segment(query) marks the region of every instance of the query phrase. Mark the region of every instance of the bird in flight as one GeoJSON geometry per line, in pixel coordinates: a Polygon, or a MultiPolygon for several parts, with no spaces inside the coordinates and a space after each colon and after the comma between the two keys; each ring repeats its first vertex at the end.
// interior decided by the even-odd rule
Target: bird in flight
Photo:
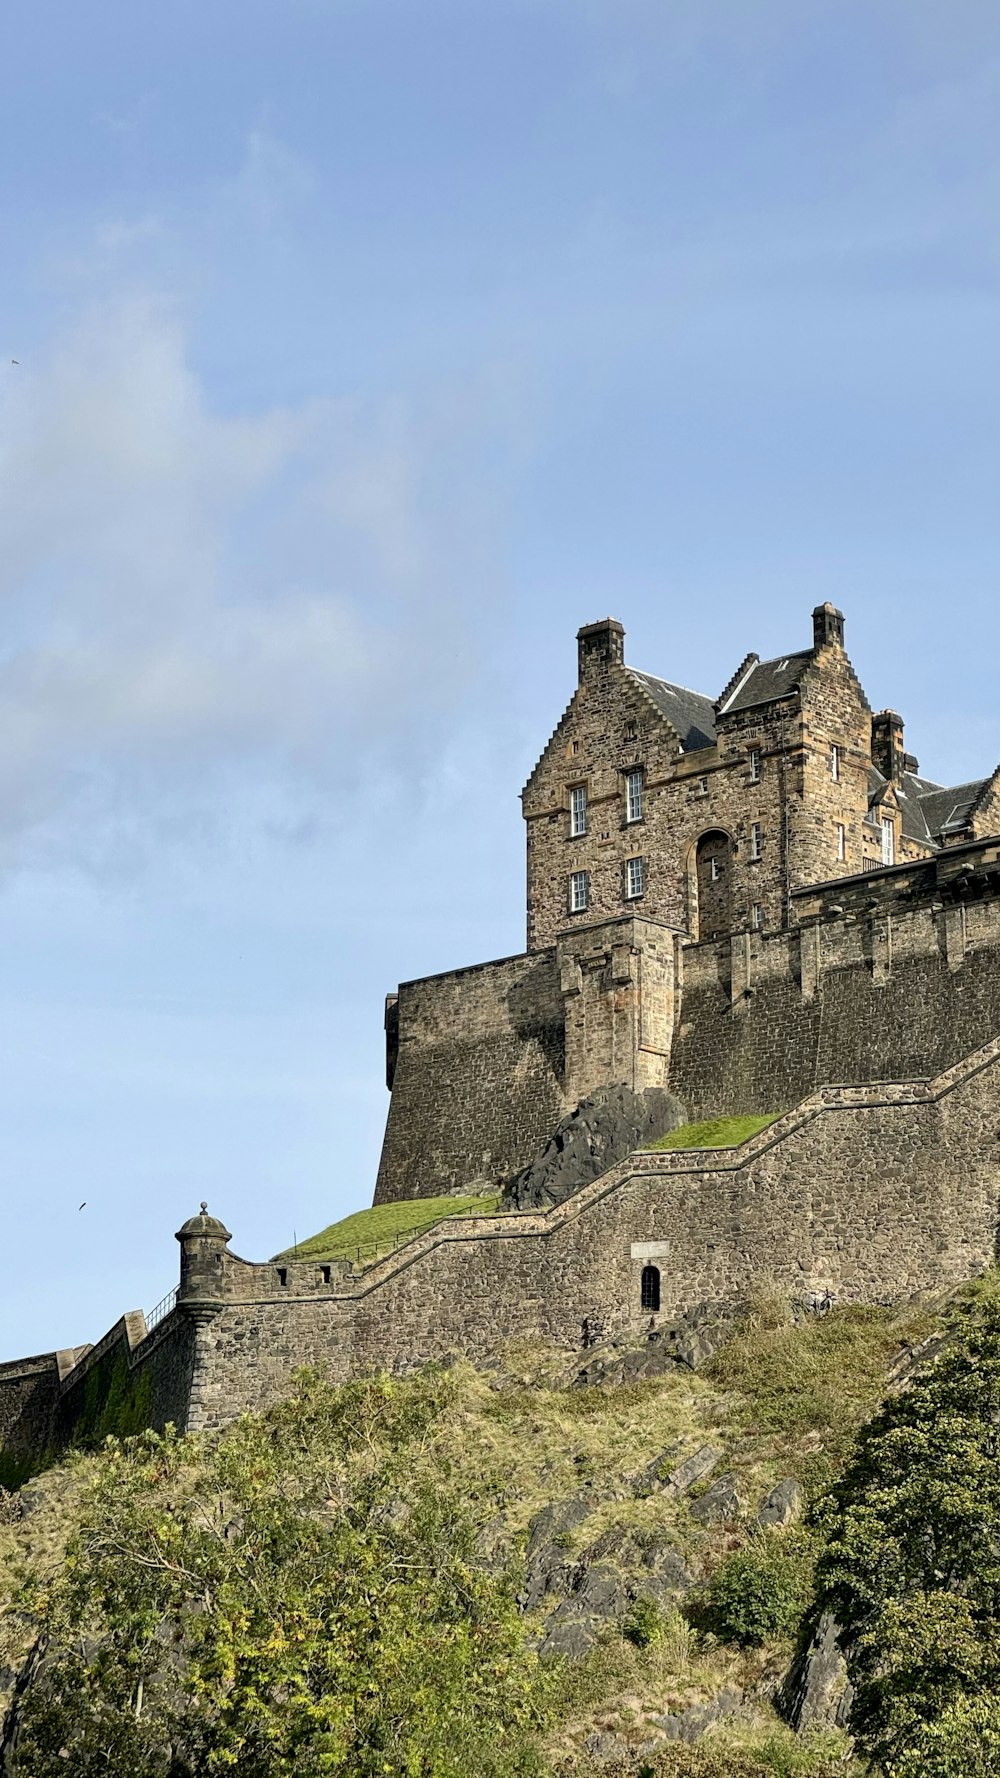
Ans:
{"type": "Polygon", "coordinates": [[[86,1207],[86,1200],[78,1206],[78,1211],[82,1211],[82,1209],[86,1207]]]}
{"type": "Polygon", "coordinates": [[[13,359],[10,361],[12,365],[19,365],[19,361],[15,359],[13,359]]]}

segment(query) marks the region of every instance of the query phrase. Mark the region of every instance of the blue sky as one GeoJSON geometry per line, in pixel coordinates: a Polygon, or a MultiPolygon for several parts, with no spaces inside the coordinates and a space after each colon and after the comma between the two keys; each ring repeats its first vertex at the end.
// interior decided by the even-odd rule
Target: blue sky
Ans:
{"type": "Polygon", "coordinates": [[[829,597],[846,610],[848,647],[874,704],[899,707],[926,775],[959,782],[1000,762],[996,664],[1000,642],[1000,12],[986,0],[172,0],[6,0],[0,82],[0,725],[0,910],[4,955],[0,1138],[8,1258],[0,1357],[93,1340],[122,1309],[151,1306],[176,1279],[175,1229],[204,1196],[234,1231],[234,1250],[258,1259],[370,1199],[384,1118],[381,997],[401,979],[518,950],[524,939],[519,788],[573,688],[576,627],[611,612],[624,622],[632,662],[716,695],[743,654],[807,645],[811,607],[829,597]]]}

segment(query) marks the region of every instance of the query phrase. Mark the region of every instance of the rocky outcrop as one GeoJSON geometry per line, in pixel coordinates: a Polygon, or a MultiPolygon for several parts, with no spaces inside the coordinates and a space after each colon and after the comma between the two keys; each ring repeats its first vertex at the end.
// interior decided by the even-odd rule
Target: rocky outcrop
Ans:
{"type": "Polygon", "coordinates": [[[576,1387],[627,1384],[661,1375],[678,1367],[696,1371],[710,1363],[746,1314],[748,1305],[738,1302],[730,1303],[706,1302],[695,1305],[672,1321],[658,1326],[639,1344],[619,1345],[612,1343],[595,1350],[573,1380],[576,1387]]]}
{"type": "Polygon", "coordinates": [[[801,1733],[814,1730],[846,1728],[853,1694],[848,1678],[846,1661],[839,1640],[838,1627],[830,1612],[823,1612],[818,1619],[812,1636],[793,1664],[778,1700],[779,1708],[792,1728],[801,1733]]]}
{"type": "Polygon", "coordinates": [[[757,1521],[762,1528],[781,1528],[793,1522],[801,1515],[804,1497],[801,1485],[793,1478],[786,1478],[775,1486],[762,1503],[757,1512],[757,1521]]]}
{"type": "Polygon", "coordinates": [[[627,1158],[633,1151],[684,1123],[686,1114],[681,1101],[661,1087],[637,1093],[622,1085],[600,1089],[581,1101],[574,1111],[562,1119],[537,1156],[508,1182],[504,1195],[504,1209],[531,1210],[546,1209],[562,1202],[583,1185],[627,1158]]]}

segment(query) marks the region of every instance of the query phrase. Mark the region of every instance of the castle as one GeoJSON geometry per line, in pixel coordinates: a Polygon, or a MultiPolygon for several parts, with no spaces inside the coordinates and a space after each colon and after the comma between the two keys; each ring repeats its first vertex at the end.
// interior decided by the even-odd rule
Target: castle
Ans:
{"type": "MultiPolygon", "coordinates": [[[[635,1088],[671,1084],[694,1118],[720,1112],[766,1112],[825,1080],[859,1080],[921,1069],[928,1060],[907,1034],[908,1012],[882,1033],[883,1052],[875,1059],[865,1019],[807,1064],[823,1034],[804,1033],[800,1006],[777,1007],[765,1041],[761,1011],[742,1035],[703,1004],[728,974],[729,1004],[740,1013],[777,956],[792,956],[791,931],[798,931],[806,998],[819,944],[810,924],[845,898],[887,909],[922,878],[899,867],[922,866],[928,881],[944,880],[961,847],[1000,831],[1000,774],[950,790],[920,777],[895,711],[872,712],[844,649],[844,615],[827,604],[812,612],[813,646],[766,662],[749,653],[716,700],[625,665],[623,626],[611,618],[578,631],[578,686],[522,793],[527,837],[527,952],[518,957],[405,984],[386,1001],[387,1075],[392,1097],[375,1201],[502,1183],[532,1156],[558,1119],[595,1088],[617,1081],[635,1088]],[[784,1036],[799,1055],[771,1056],[784,1036]]],[[[888,1010],[882,1004],[871,1013],[882,1027],[888,1010]]]]}
{"type": "Polygon", "coordinates": [[[441,1220],[376,1261],[243,1260],[229,1251],[230,1233],[205,1207],[180,1229],[180,1284],[153,1316],[129,1312],[95,1344],[0,1364],[0,1480],[24,1472],[73,1440],[144,1425],[206,1428],[279,1395],[301,1363],[321,1361],[336,1378],[379,1366],[408,1367],[455,1349],[481,1359],[514,1334],[581,1348],[596,1338],[634,1339],[691,1306],[743,1297],[762,1282],[803,1300],[881,1301],[973,1275],[996,1257],[1000,1209],[1000,774],[949,790],[921,777],[894,711],[872,712],[845,652],[843,615],[827,604],[813,612],[813,646],[769,662],[749,654],[715,701],[625,665],[623,627],[611,618],[579,631],[579,684],[522,794],[527,830],[528,948],[520,955],[402,984],[386,1001],[387,1072],[391,1098],[375,1201],[495,1189],[533,1159],[563,1117],[598,1087],[670,1087],[691,1120],[726,1113],[769,1113],[773,1121],[735,1149],[636,1151],[547,1211],[492,1211],[441,1220]]]}

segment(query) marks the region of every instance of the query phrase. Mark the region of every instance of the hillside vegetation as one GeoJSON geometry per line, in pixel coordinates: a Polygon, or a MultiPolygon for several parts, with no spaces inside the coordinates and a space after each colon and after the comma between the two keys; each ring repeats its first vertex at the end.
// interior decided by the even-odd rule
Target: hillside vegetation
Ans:
{"type": "MultiPolygon", "coordinates": [[[[304,1373],[294,1398],[212,1437],[144,1437],[75,1456],[10,1498],[0,1536],[0,1660],[8,1688],[27,1678],[7,1716],[6,1778],[99,1773],[108,1778],[184,1778],[235,1771],[255,1777],[418,1778],[833,1778],[861,1771],[843,1734],[828,1727],[795,1736],[773,1708],[810,1610],[828,1531],[804,1509],[827,1500],[851,1461],[857,1431],[880,1407],[888,1376],[940,1328],[943,1303],[924,1301],[895,1309],[847,1309],[796,1322],[782,1303],[759,1302],[701,1372],[680,1367],[609,1387],[581,1385],[579,1365],[564,1352],[513,1346],[486,1372],[460,1360],[399,1380],[376,1378],[337,1388],[304,1373]],[[762,1503],[784,1503],[760,1523],[762,1503]]],[[[842,1534],[831,1584],[846,1598],[855,1572],[842,1534]]]]}

